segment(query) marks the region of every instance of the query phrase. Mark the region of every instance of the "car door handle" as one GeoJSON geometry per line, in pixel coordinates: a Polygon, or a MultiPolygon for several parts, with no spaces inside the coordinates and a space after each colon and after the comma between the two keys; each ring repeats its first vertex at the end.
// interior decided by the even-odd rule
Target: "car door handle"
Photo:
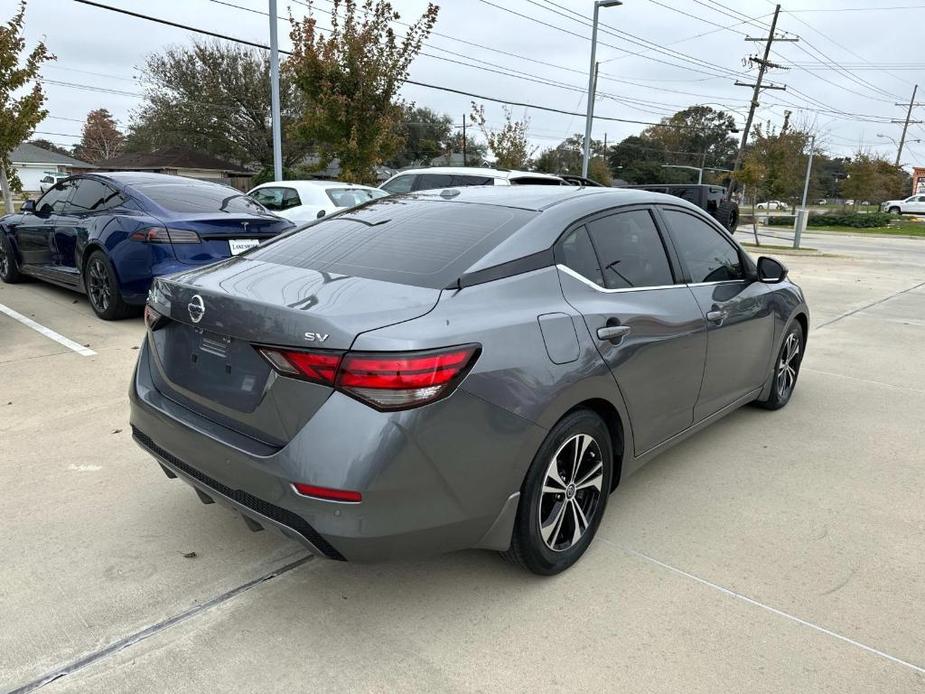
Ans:
{"type": "Polygon", "coordinates": [[[631,327],[623,325],[608,325],[597,330],[597,335],[600,340],[608,341],[612,341],[620,339],[631,333],[631,327]]]}
{"type": "Polygon", "coordinates": [[[712,310],[706,314],[707,320],[717,325],[722,325],[728,315],[726,311],[720,310],[712,310]]]}

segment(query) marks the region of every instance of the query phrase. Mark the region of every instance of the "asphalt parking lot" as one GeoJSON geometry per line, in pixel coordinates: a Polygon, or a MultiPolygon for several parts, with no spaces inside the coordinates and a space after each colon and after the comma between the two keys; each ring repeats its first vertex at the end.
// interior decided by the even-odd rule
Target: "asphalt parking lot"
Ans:
{"type": "Polygon", "coordinates": [[[826,255],[783,257],[808,295],[813,322],[799,386],[789,407],[775,414],[746,407],[649,464],[615,492],[595,543],[575,567],[552,580],[532,576],[485,552],[468,552],[413,562],[366,566],[308,558],[300,546],[270,532],[254,533],[223,507],[202,505],[189,487],[165,475],[130,439],[126,391],[143,329],[140,318],[111,324],[96,320],[83,297],[42,284],[0,285],[0,305],[73,341],[68,347],[0,312],[0,486],[3,490],[0,577],[0,691],[39,687],[44,691],[407,691],[874,692],[925,692],[925,339],[925,240],[807,234],[804,241],[826,255]]]}

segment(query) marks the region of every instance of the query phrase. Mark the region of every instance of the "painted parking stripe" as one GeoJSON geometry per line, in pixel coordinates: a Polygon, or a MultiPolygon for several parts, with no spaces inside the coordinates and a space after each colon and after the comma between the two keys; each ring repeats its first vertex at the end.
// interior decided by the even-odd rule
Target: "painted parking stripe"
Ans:
{"type": "Polygon", "coordinates": [[[0,303],[0,311],[17,321],[54,341],[83,356],[95,356],[96,352],[42,325],[4,305],[0,303]]]}

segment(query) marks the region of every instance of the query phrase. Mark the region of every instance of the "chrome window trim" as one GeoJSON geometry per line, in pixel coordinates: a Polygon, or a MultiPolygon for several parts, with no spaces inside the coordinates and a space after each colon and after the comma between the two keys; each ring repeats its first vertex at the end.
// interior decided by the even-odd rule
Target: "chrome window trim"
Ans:
{"type": "Polygon", "coordinates": [[[685,286],[693,287],[712,286],[726,284],[741,283],[745,283],[748,281],[744,279],[740,279],[717,281],[694,283],[689,283],[685,286]]]}
{"type": "Polygon", "coordinates": [[[686,288],[685,284],[662,285],[641,287],[617,288],[606,288],[599,285],[568,267],[561,264],[556,264],[556,268],[562,272],[598,291],[605,294],[648,291],[669,289],[686,288]]]}

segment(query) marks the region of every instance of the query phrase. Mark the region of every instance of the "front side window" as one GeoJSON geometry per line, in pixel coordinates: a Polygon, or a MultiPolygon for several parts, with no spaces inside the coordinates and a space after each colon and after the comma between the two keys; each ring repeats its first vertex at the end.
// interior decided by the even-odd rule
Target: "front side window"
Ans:
{"type": "Polygon", "coordinates": [[[50,188],[39,200],[36,206],[36,212],[45,215],[57,214],[63,211],[73,185],[73,181],[64,181],[50,188]]]}
{"type": "Polygon", "coordinates": [[[342,208],[354,207],[382,196],[380,191],[361,188],[326,188],[325,192],[330,201],[337,207],[342,208]]]}
{"type": "Polygon", "coordinates": [[[102,211],[120,204],[123,198],[118,192],[101,182],[91,179],[80,179],[76,182],[76,189],[67,206],[69,212],[75,214],[85,214],[102,211]]]}
{"type": "Polygon", "coordinates": [[[416,176],[411,174],[396,177],[382,185],[381,188],[391,194],[398,194],[410,192],[416,176]]]}
{"type": "Polygon", "coordinates": [[[607,216],[588,223],[589,234],[600,260],[605,286],[614,289],[649,287],[672,285],[674,281],[663,243],[651,214],[648,210],[636,210],[607,216]]]}
{"type": "Polygon", "coordinates": [[[703,220],[690,213],[665,208],[663,213],[670,227],[674,244],[694,283],[714,282],[744,279],[742,262],[737,249],[722,233],[703,220]]]}

